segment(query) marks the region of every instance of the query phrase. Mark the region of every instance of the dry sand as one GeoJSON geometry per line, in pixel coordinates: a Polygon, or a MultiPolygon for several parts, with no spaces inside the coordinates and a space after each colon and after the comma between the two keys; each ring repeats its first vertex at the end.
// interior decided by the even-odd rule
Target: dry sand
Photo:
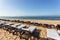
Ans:
{"type": "MultiPolygon", "coordinates": [[[[0,29],[0,40],[20,40],[20,37],[16,36],[17,35],[12,35],[12,33],[10,33],[2,29],[0,29]]],[[[60,24],[60,19],[59,21],[57,20],[24,20],[27,21],[38,22],[42,23],[53,24],[60,24]]],[[[37,29],[41,30],[40,35],[41,38],[47,38],[46,28],[42,27],[36,26],[37,29]]]]}
{"type": "Polygon", "coordinates": [[[0,29],[0,40],[20,40],[20,37],[17,36],[12,34],[12,33],[7,32],[6,30],[0,29]]]}
{"type": "MultiPolygon", "coordinates": [[[[27,20],[33,22],[37,22],[49,24],[60,24],[60,20],[27,20]]],[[[25,21],[27,21],[26,19],[25,21]]]]}

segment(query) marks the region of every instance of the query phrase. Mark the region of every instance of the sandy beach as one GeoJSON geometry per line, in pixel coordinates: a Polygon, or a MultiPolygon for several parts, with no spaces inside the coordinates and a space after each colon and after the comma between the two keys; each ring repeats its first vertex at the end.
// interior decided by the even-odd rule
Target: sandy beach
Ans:
{"type": "Polygon", "coordinates": [[[60,40],[60,0],[0,0],[0,40],[55,40],[59,39],[60,40]]]}
{"type": "MultiPolygon", "coordinates": [[[[12,34],[13,33],[10,33],[2,29],[0,29],[0,40],[20,40],[20,37],[12,34]]],[[[47,24],[60,24],[60,20],[23,20],[25,21],[38,22],[42,23],[42,24],[46,23],[47,24]]],[[[41,26],[40,28],[40,26],[36,26],[36,29],[41,30],[40,35],[38,35],[42,38],[47,38],[47,34],[46,30],[47,28],[41,26]]],[[[32,25],[26,24],[27,26],[31,26],[32,25]]]]}

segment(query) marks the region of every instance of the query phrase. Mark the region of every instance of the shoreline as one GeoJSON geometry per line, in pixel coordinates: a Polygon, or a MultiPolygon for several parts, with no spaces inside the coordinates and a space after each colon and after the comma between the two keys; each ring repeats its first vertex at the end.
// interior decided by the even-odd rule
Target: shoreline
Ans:
{"type": "Polygon", "coordinates": [[[28,21],[35,22],[39,22],[45,24],[43,23],[48,24],[60,24],[60,20],[44,20],[32,19],[20,19],[16,18],[18,19],[14,18],[0,18],[1,19],[6,19],[13,20],[17,20],[28,21]]]}
{"type": "Polygon", "coordinates": [[[20,18],[0,18],[1,19],[17,19],[28,20],[49,20],[56,21],[60,21],[60,20],[52,19],[32,19],[20,18]]]}

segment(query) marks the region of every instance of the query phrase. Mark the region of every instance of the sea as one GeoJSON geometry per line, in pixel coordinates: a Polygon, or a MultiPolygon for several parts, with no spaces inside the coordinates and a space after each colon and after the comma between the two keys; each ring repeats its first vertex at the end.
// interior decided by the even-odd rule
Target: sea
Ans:
{"type": "Polygon", "coordinates": [[[1,16],[0,18],[12,18],[23,19],[32,19],[43,20],[60,20],[60,16],[10,16],[12,17],[8,16],[1,16]]]}

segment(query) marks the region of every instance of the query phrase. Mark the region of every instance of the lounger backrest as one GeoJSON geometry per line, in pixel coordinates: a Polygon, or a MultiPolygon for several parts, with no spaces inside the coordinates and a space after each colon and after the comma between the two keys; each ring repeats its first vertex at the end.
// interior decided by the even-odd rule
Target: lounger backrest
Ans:
{"type": "Polygon", "coordinates": [[[0,24],[6,24],[6,22],[1,22],[0,24]]]}
{"type": "Polygon", "coordinates": [[[22,28],[22,30],[24,30],[28,31],[32,33],[35,29],[35,26],[31,26],[28,28],[22,28]]]}
{"type": "Polygon", "coordinates": [[[16,26],[20,26],[20,24],[15,24],[16,26]]]}
{"type": "Polygon", "coordinates": [[[17,27],[19,29],[24,27],[27,26],[23,24],[17,27]]]}
{"type": "Polygon", "coordinates": [[[4,25],[9,25],[13,23],[8,23],[4,25]]]}
{"type": "Polygon", "coordinates": [[[57,24],[54,24],[54,26],[57,26],[57,24]]]}
{"type": "Polygon", "coordinates": [[[22,28],[22,30],[29,31],[29,29],[27,28],[22,28]]]}
{"type": "Polygon", "coordinates": [[[28,28],[31,33],[35,30],[35,26],[31,26],[28,28]]]}
{"type": "Polygon", "coordinates": [[[54,39],[59,40],[60,38],[56,31],[53,29],[47,29],[47,37],[50,38],[54,39]]]}
{"type": "Polygon", "coordinates": [[[15,24],[10,26],[15,27],[16,27],[21,24],[15,24]]]}
{"type": "Polygon", "coordinates": [[[11,27],[16,27],[16,25],[11,25],[11,27]]]}

